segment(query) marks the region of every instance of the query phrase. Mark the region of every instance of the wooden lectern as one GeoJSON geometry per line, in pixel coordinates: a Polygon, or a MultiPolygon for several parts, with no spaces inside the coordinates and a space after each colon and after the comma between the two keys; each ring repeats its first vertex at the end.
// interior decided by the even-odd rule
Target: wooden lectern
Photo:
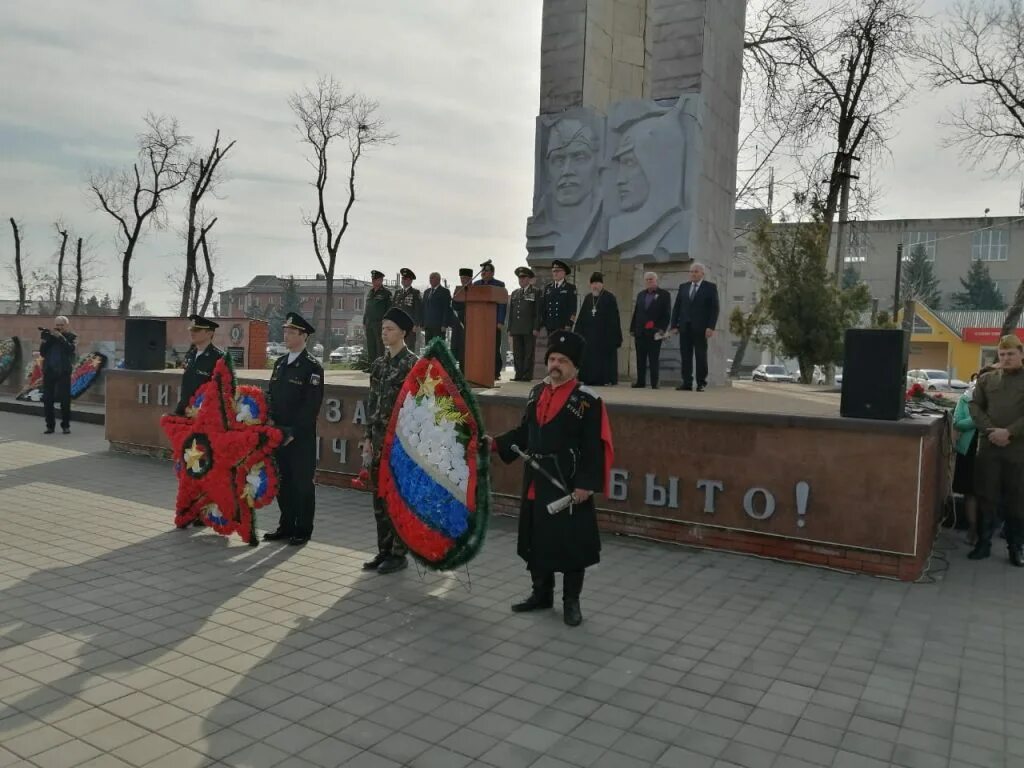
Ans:
{"type": "Polygon", "coordinates": [[[465,294],[466,304],[465,366],[464,375],[469,384],[485,387],[492,387],[496,380],[494,375],[496,347],[497,307],[507,303],[508,293],[504,287],[490,285],[473,285],[460,289],[465,294]]]}

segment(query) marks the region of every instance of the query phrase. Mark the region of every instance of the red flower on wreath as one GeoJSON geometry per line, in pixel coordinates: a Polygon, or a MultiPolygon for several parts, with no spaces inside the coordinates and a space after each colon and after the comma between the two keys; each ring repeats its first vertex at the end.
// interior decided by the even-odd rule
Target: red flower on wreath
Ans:
{"type": "MultiPolygon", "coordinates": [[[[179,484],[176,502],[175,525],[184,527],[198,518],[222,535],[237,534],[254,546],[257,542],[253,510],[270,503],[276,495],[279,480],[272,455],[283,439],[282,431],[262,424],[245,423],[237,418],[235,402],[235,385],[233,373],[222,359],[217,362],[210,380],[197,391],[191,402],[193,417],[168,415],[161,418],[161,425],[170,440],[179,484]]],[[[265,416],[267,408],[262,402],[259,411],[265,416]]]]}

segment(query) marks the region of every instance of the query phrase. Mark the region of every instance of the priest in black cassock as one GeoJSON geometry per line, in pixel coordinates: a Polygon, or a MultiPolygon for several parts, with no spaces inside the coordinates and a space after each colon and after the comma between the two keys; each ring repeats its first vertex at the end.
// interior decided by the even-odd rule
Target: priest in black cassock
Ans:
{"type": "Polygon", "coordinates": [[[595,272],[590,276],[590,292],[584,299],[577,316],[574,330],[586,340],[579,378],[582,383],[593,386],[614,385],[618,383],[617,368],[617,351],[623,342],[618,305],[615,296],[604,288],[603,273],[595,272]]]}

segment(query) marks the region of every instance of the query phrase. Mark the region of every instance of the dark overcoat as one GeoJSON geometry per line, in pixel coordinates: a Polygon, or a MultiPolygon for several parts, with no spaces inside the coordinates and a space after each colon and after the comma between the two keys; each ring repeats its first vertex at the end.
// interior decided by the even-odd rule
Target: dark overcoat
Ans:
{"type": "MultiPolygon", "coordinates": [[[[500,458],[508,464],[518,457],[511,449],[512,444],[535,456],[548,473],[561,480],[570,493],[575,488],[601,492],[605,486],[604,445],[602,441],[602,402],[594,391],[576,382],[565,384],[575,388],[561,411],[545,425],[539,425],[536,416],[537,403],[546,382],[532,388],[521,424],[496,438],[500,458]]],[[[524,472],[518,530],[518,553],[532,570],[566,572],[580,570],[599,562],[601,546],[596,517],[594,498],[553,515],[547,511],[548,503],[564,497],[566,492],[557,488],[541,474],[527,465],[524,472]],[[527,495],[531,482],[535,485],[535,500],[528,500],[527,495]]]]}

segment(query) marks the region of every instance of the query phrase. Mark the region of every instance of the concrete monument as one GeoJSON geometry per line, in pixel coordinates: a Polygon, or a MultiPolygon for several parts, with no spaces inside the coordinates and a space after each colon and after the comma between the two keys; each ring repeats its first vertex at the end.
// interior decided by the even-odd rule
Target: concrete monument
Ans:
{"type": "MultiPolygon", "coordinates": [[[[626,307],[643,285],[643,272],[654,269],[670,291],[687,281],[688,262],[700,260],[724,298],[731,267],[745,0],[544,0],[539,115],[537,119],[533,213],[526,225],[527,260],[543,269],[555,257],[578,266],[577,276],[601,270],[607,286],[626,307]]],[[[729,341],[723,319],[709,349],[710,384],[722,384],[729,341]]],[[[679,375],[679,349],[667,341],[661,355],[663,381],[679,375]]],[[[630,342],[620,349],[619,376],[629,378],[634,357],[630,342]]],[[[629,321],[629,312],[622,312],[623,324],[629,321]]]]}

